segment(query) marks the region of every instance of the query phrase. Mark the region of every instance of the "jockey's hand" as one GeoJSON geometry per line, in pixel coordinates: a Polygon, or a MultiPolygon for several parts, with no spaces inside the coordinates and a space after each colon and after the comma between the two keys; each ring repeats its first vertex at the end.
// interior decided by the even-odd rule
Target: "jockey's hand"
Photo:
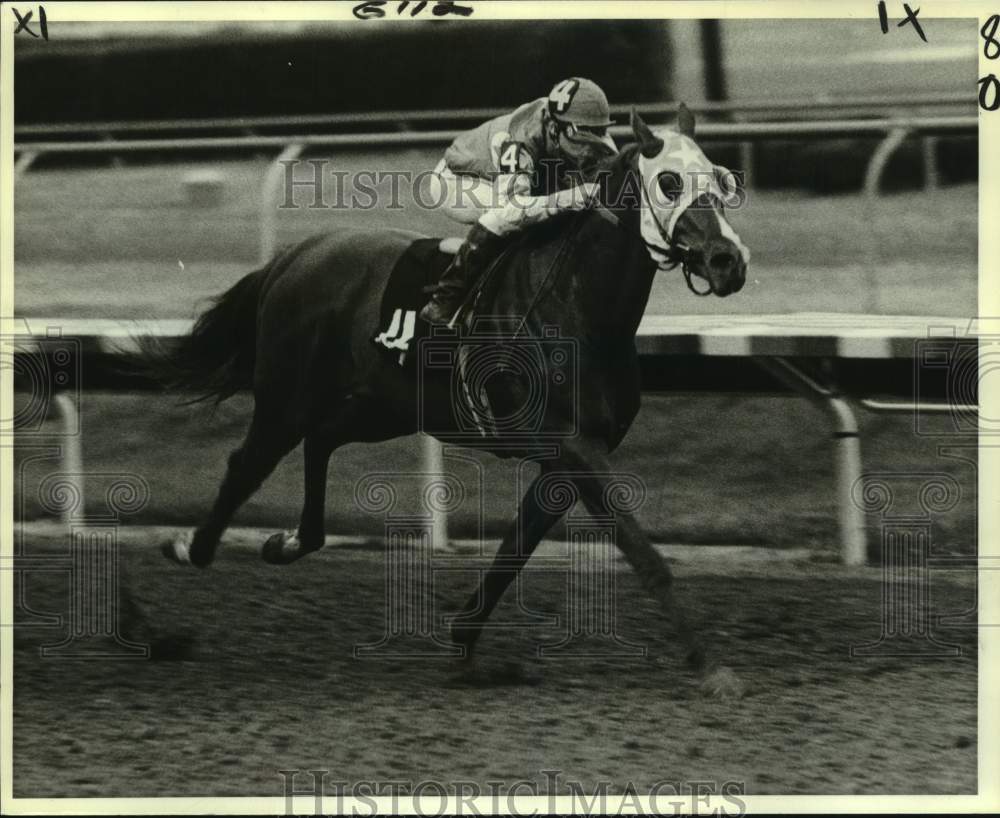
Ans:
{"type": "Polygon", "coordinates": [[[480,222],[484,227],[497,235],[505,235],[546,220],[559,213],[583,210],[599,189],[599,185],[595,183],[586,183],[546,196],[514,196],[503,207],[490,209],[480,218],[480,222]]]}
{"type": "Polygon", "coordinates": [[[516,201],[522,199],[530,194],[531,186],[531,178],[529,174],[521,172],[514,174],[502,174],[496,177],[494,188],[497,194],[498,202],[501,206],[512,200],[516,201]]]}
{"type": "Polygon", "coordinates": [[[546,197],[546,209],[550,216],[565,211],[577,211],[587,207],[591,199],[597,195],[600,186],[596,183],[588,182],[552,194],[546,197]]]}

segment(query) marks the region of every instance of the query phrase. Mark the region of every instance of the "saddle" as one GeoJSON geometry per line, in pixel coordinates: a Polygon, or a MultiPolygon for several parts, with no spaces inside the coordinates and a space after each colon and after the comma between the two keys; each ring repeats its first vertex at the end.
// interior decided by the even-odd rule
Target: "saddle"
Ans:
{"type": "Polygon", "coordinates": [[[382,296],[378,330],[372,339],[373,343],[397,354],[397,362],[401,367],[407,363],[411,349],[415,348],[417,340],[430,335],[431,325],[419,318],[419,312],[427,301],[429,291],[438,281],[461,245],[461,239],[426,238],[413,241],[396,262],[391,272],[382,296]]]}
{"type": "MultiPolygon", "coordinates": [[[[417,239],[405,250],[393,267],[382,296],[378,329],[372,339],[373,343],[397,354],[397,364],[404,367],[410,359],[409,353],[416,348],[416,342],[437,332],[453,335],[455,331],[434,327],[419,317],[420,310],[426,303],[433,289],[461,246],[462,240],[456,237],[417,239]]],[[[503,259],[512,248],[513,242],[498,254],[476,284],[471,288],[459,310],[456,327],[467,332],[472,330],[476,322],[474,313],[481,302],[489,302],[495,279],[495,273],[503,259]]]]}
{"type": "MultiPolygon", "coordinates": [[[[398,367],[417,368],[417,351],[425,338],[423,367],[454,371],[457,366],[458,383],[466,406],[459,411],[469,418],[483,438],[495,433],[493,411],[484,388],[472,385],[467,375],[469,345],[459,341],[474,333],[476,308],[479,303],[490,301],[489,290],[500,261],[510,247],[498,256],[467,296],[461,308],[453,329],[432,325],[420,318],[419,313],[439,279],[461,245],[462,240],[457,238],[416,239],[401,255],[391,271],[382,296],[378,328],[371,341],[393,356],[398,367]]],[[[495,342],[500,339],[493,335],[487,342],[495,342]]]]}

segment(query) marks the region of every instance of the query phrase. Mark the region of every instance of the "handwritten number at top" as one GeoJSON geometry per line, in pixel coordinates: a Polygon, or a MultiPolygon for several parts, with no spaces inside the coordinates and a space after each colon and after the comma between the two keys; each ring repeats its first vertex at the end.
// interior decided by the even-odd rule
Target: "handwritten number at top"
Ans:
{"type": "MultiPolygon", "coordinates": [[[[34,38],[38,38],[39,34],[34,31],[29,24],[31,23],[34,12],[30,10],[26,13],[22,15],[17,8],[10,7],[17,21],[17,26],[14,33],[16,35],[23,32],[28,34],[34,38]]],[[[48,37],[47,19],[44,7],[39,6],[38,10],[39,14],[38,22],[40,34],[43,39],[47,41],[48,37]]]]}
{"type": "MultiPolygon", "coordinates": [[[[906,17],[898,23],[897,28],[909,24],[913,26],[922,41],[926,43],[927,39],[918,18],[920,8],[913,10],[907,2],[902,4],[906,17]]],[[[888,33],[889,27],[885,0],[879,0],[878,5],[879,20],[882,33],[884,34],[888,33]]]]}
{"type": "Polygon", "coordinates": [[[987,59],[994,60],[1000,56],[1000,42],[996,37],[998,26],[1000,23],[1000,15],[994,14],[985,22],[980,31],[984,41],[984,55],[987,59]]]}
{"type": "MultiPolygon", "coordinates": [[[[991,73],[978,79],[979,89],[979,104],[982,109],[988,111],[995,111],[1000,109],[1000,81],[995,74],[991,73]]],[[[980,33],[983,39],[983,52],[986,59],[995,61],[1000,55],[1000,43],[997,39],[997,31],[1000,24],[1000,15],[994,14],[989,17],[980,29],[980,33]]]]}
{"type": "Polygon", "coordinates": [[[387,8],[398,16],[405,16],[415,17],[421,14],[429,5],[432,16],[441,17],[452,15],[467,17],[473,13],[473,7],[466,5],[461,5],[454,0],[433,0],[433,4],[428,0],[397,0],[391,3],[387,0],[367,0],[356,5],[353,9],[353,13],[356,18],[364,20],[385,18],[387,8]]]}

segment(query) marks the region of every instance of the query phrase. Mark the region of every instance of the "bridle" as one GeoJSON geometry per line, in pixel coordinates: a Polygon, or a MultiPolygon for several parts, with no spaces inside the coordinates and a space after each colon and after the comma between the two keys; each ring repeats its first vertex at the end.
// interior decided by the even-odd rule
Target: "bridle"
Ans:
{"type": "MultiPolygon", "coordinates": [[[[696,295],[704,297],[712,294],[712,287],[710,283],[707,290],[699,290],[694,285],[693,274],[689,265],[694,256],[694,250],[682,243],[671,238],[655,216],[653,220],[667,250],[667,258],[656,265],[657,269],[666,272],[675,271],[679,265],[684,276],[684,283],[688,285],[688,289],[696,295]]],[[[617,227],[623,226],[621,220],[602,203],[595,193],[590,202],[589,207],[602,218],[617,227]]],[[[657,255],[664,255],[662,246],[647,241],[645,236],[640,233],[639,237],[646,246],[647,251],[652,251],[657,255]]],[[[640,185],[647,204],[652,208],[645,185],[640,185]]]]}
{"type": "MultiPolygon", "coordinates": [[[[685,282],[691,292],[703,298],[713,293],[710,282],[708,291],[699,291],[694,285],[689,265],[695,252],[686,245],[673,239],[665,231],[659,221],[654,216],[653,220],[667,250],[667,259],[656,264],[659,270],[670,271],[680,265],[685,282]]],[[[553,276],[560,270],[579,225],[575,229],[566,233],[538,289],[513,334],[515,340],[525,326],[528,316],[534,309],[553,276]]],[[[599,186],[588,201],[585,209],[591,210],[616,227],[624,229],[620,218],[599,200],[599,186]]],[[[663,248],[646,241],[640,230],[639,237],[653,256],[664,254],[663,248]]],[[[640,174],[640,185],[648,207],[652,210],[652,204],[640,174]]],[[[498,267],[499,257],[491,266],[490,272],[498,267]]],[[[488,273],[482,280],[486,280],[488,273]]]]}
{"type": "MultiPolygon", "coordinates": [[[[704,297],[712,294],[713,290],[710,282],[707,290],[701,291],[695,287],[690,266],[694,252],[690,247],[673,239],[666,231],[656,216],[645,185],[640,178],[640,185],[644,199],[651,212],[652,219],[661,238],[668,250],[668,258],[663,262],[657,264],[659,270],[670,271],[680,266],[688,289],[694,294],[700,297],[704,297]]],[[[662,248],[649,242],[640,234],[642,239],[648,250],[654,250],[662,254],[662,248]]]]}

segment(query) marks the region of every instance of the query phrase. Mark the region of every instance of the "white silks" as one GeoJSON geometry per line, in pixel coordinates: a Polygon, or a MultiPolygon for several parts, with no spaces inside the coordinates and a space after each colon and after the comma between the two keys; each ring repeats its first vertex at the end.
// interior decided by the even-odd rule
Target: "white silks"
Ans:
{"type": "Polygon", "coordinates": [[[583,210],[595,194],[599,186],[594,183],[586,183],[546,196],[532,196],[515,190],[502,206],[490,209],[480,217],[479,222],[483,227],[497,235],[505,235],[522,229],[527,226],[544,221],[561,212],[583,210]]]}

